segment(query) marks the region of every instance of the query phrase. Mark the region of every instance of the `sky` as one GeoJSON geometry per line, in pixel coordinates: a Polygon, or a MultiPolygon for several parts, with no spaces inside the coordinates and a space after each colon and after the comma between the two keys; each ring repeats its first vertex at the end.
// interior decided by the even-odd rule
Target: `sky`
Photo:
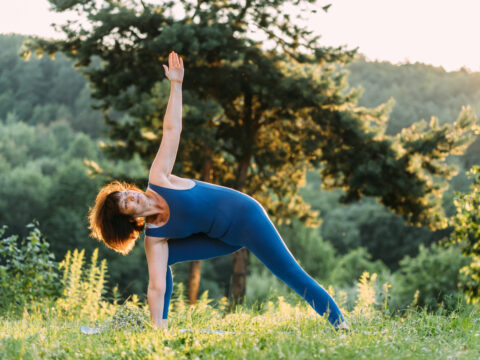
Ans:
{"type": "MultiPolygon", "coordinates": [[[[420,62],[442,67],[449,72],[463,67],[480,72],[480,51],[479,30],[480,0],[323,0],[319,0],[317,7],[332,4],[326,13],[321,10],[308,16],[307,23],[310,29],[322,36],[321,43],[327,46],[345,45],[349,48],[357,48],[370,60],[385,60],[393,63],[420,62]]],[[[15,33],[48,37],[60,37],[49,24],[54,22],[63,23],[67,17],[62,14],[57,14],[49,10],[48,0],[0,0],[0,33],[15,33]]]]}

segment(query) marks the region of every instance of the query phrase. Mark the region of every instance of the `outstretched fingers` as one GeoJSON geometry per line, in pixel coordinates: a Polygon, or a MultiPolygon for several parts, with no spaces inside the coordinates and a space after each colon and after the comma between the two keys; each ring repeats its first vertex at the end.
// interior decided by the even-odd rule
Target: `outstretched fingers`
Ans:
{"type": "Polygon", "coordinates": [[[169,57],[168,59],[170,71],[172,67],[183,67],[183,60],[182,58],[178,56],[178,54],[173,51],[169,54],[169,57]]]}
{"type": "Polygon", "coordinates": [[[165,65],[163,65],[164,71],[165,69],[165,74],[171,81],[175,81],[182,82],[183,78],[183,73],[184,69],[183,60],[182,58],[178,56],[178,54],[173,51],[169,54],[168,59],[168,67],[165,65]]]}
{"type": "Polygon", "coordinates": [[[178,55],[174,52],[172,52],[173,56],[173,66],[177,67],[178,65],[178,55]]]}
{"type": "Polygon", "coordinates": [[[169,73],[173,66],[172,65],[172,61],[173,52],[171,52],[168,57],[168,67],[165,65],[164,64],[162,65],[165,71],[166,76],[168,77],[169,73]]]}
{"type": "Polygon", "coordinates": [[[174,53],[175,62],[175,66],[177,67],[181,67],[181,65],[179,57],[177,53],[174,53]]]}

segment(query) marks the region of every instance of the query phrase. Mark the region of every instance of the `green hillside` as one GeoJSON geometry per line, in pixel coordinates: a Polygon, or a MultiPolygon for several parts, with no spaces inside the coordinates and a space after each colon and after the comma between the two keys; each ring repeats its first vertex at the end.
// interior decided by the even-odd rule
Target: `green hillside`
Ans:
{"type": "MultiPolygon", "coordinates": [[[[146,262],[141,244],[129,257],[120,257],[88,237],[86,214],[100,185],[112,175],[122,178],[144,178],[147,173],[138,157],[126,162],[109,160],[101,150],[101,142],[106,136],[103,114],[94,108],[87,82],[61,54],[54,59],[32,57],[27,61],[17,56],[25,37],[16,35],[0,35],[0,73],[0,225],[7,225],[9,234],[27,235],[25,226],[34,219],[40,221],[40,228],[50,242],[57,259],[62,259],[68,249],[85,248],[89,254],[96,247],[100,247],[100,256],[108,259],[111,270],[110,284],[118,284],[124,297],[134,292],[144,296],[147,280],[146,262]],[[92,161],[104,170],[100,176],[92,177],[85,165],[92,161]]],[[[369,198],[346,207],[338,202],[342,191],[325,192],[321,189],[318,173],[312,172],[302,193],[306,200],[319,210],[322,224],[318,229],[308,229],[294,221],[292,226],[279,228],[285,240],[307,271],[324,283],[349,288],[364,270],[375,271],[389,278],[396,269],[404,269],[411,265],[404,257],[416,258],[421,244],[429,246],[447,236],[451,230],[432,232],[428,229],[405,226],[402,220],[369,198]]],[[[415,122],[435,116],[443,123],[454,123],[462,106],[471,105],[475,112],[480,114],[480,74],[463,71],[449,72],[424,64],[393,65],[386,62],[368,62],[360,58],[348,67],[350,86],[365,89],[359,104],[369,107],[377,106],[393,98],[395,102],[387,130],[393,134],[415,122]]],[[[227,295],[232,263],[228,257],[204,263],[201,291],[208,289],[215,299],[227,295]]],[[[280,293],[286,290],[271,275],[263,272],[263,267],[253,261],[249,287],[250,301],[265,299],[271,285],[280,293]]],[[[459,165],[459,175],[451,181],[452,189],[465,191],[469,185],[464,172],[480,161],[480,142],[476,141],[464,157],[451,158],[451,162],[459,165]]],[[[188,264],[181,264],[175,267],[176,282],[186,280],[188,264]]],[[[448,214],[453,214],[453,191],[448,191],[443,200],[448,214]]]]}

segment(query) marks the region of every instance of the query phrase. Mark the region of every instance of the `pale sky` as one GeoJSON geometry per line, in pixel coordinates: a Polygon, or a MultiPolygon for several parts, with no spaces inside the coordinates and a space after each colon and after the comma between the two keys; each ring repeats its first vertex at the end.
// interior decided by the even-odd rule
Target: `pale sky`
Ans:
{"type": "MultiPolygon", "coordinates": [[[[359,51],[364,54],[371,60],[386,60],[394,63],[418,61],[443,67],[447,70],[456,70],[463,66],[475,71],[480,71],[480,0],[325,0],[319,0],[320,6],[333,3],[327,13],[320,11],[309,16],[308,22],[311,29],[322,36],[322,44],[331,46],[346,45],[350,48],[359,47],[359,51]]],[[[0,33],[8,33],[33,34],[46,37],[61,37],[49,25],[54,22],[62,23],[67,16],[50,12],[48,0],[0,0],[0,33]]]]}

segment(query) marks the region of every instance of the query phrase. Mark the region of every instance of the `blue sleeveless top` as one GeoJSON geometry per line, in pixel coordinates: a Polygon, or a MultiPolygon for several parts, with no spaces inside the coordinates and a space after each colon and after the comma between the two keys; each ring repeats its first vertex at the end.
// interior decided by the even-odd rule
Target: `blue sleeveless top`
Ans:
{"type": "Polygon", "coordinates": [[[148,236],[166,238],[184,238],[196,233],[204,233],[213,238],[222,239],[229,243],[237,243],[238,237],[242,234],[246,224],[250,218],[254,218],[260,212],[265,216],[265,212],[257,201],[251,197],[236,190],[229,188],[200,181],[194,180],[195,185],[191,188],[182,190],[167,188],[150,183],[148,187],[164,198],[168,205],[170,214],[167,222],[162,227],[147,223],[145,233],[148,236]]]}

